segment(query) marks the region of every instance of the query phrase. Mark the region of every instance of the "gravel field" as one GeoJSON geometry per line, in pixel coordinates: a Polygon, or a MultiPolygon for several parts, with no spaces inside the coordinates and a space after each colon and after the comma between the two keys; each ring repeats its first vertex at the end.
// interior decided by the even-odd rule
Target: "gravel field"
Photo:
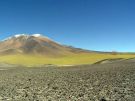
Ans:
{"type": "Polygon", "coordinates": [[[49,67],[30,68],[20,67],[4,67],[0,66],[0,101],[135,101],[135,60],[133,59],[129,59],[131,60],[126,60],[118,62],[103,64],[88,65],[84,65],[68,67],[57,67],[53,66],[49,67]]]}

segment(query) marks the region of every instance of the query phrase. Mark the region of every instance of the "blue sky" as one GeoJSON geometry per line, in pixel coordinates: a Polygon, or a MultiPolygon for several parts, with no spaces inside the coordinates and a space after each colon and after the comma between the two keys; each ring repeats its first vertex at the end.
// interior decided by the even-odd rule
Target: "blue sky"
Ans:
{"type": "Polygon", "coordinates": [[[1,40],[9,36],[20,33],[26,33],[31,34],[36,33],[40,33],[53,39],[54,40],[59,42],[63,44],[70,45],[86,49],[104,51],[126,51],[135,52],[135,45],[134,47],[135,41],[135,1],[133,0],[0,0],[0,38],[1,40]]]}

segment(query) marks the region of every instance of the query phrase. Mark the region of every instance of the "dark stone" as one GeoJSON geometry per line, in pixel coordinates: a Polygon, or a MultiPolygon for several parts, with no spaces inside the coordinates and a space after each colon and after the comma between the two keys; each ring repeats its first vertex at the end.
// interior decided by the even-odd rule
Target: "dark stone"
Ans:
{"type": "Polygon", "coordinates": [[[108,101],[104,98],[103,98],[99,101],[108,101]]]}

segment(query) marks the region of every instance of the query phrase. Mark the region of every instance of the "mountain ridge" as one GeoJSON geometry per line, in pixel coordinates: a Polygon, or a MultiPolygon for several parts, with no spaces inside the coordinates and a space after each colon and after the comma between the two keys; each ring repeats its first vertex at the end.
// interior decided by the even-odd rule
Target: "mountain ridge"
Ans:
{"type": "Polygon", "coordinates": [[[51,39],[40,34],[35,34],[31,35],[25,34],[18,34],[16,35],[15,35],[4,40],[0,42],[0,53],[1,55],[14,54],[38,54],[48,56],[61,56],[71,54],[75,54],[79,52],[90,52],[90,51],[78,48],[70,47],[63,45],[60,44],[56,42],[51,39]]]}
{"type": "Polygon", "coordinates": [[[43,36],[39,34],[29,35],[21,34],[21,35],[19,34],[6,39],[6,40],[0,42],[0,62],[3,63],[16,64],[21,65],[32,66],[48,64],[59,65],[70,65],[89,64],[93,64],[106,59],[113,59],[122,58],[124,59],[135,58],[135,54],[124,53],[114,52],[104,52],[87,50],[79,48],[75,48],[71,46],[68,46],[60,44],[47,37],[43,36]]]}

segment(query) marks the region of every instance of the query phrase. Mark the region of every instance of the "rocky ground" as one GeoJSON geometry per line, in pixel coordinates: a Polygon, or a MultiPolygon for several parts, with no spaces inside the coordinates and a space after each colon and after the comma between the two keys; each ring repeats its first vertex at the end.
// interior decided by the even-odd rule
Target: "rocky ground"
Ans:
{"type": "Polygon", "coordinates": [[[78,66],[66,67],[57,67],[53,66],[47,67],[32,68],[32,67],[27,68],[19,66],[17,67],[8,67],[0,66],[0,101],[135,101],[135,59],[130,59],[132,60],[127,60],[116,62],[103,64],[87,65],[78,66]]]}

